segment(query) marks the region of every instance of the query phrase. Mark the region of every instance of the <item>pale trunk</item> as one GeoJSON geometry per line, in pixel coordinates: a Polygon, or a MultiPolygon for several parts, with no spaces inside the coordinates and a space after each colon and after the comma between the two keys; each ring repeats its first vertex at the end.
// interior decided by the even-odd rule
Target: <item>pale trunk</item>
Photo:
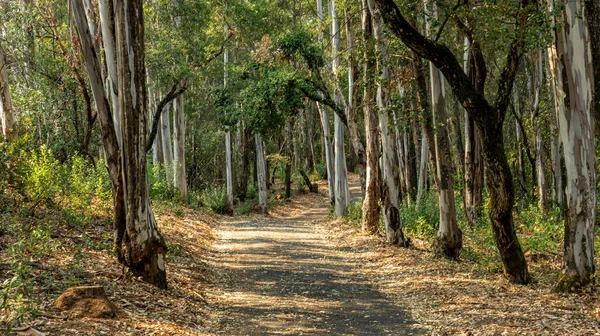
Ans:
{"type": "Polygon", "coordinates": [[[596,183],[595,148],[593,111],[593,75],[588,31],[585,16],[580,16],[583,10],[581,2],[569,2],[564,4],[562,11],[562,29],[554,32],[555,44],[549,48],[549,52],[559,133],[564,152],[566,172],[566,199],[564,261],[563,269],[557,289],[567,291],[590,282],[595,271],[594,252],[594,235],[596,196],[596,183]]]}
{"type": "MultiPolygon", "coordinates": [[[[231,132],[229,127],[227,127],[226,132],[225,138],[226,160],[226,179],[227,201],[227,213],[233,214],[234,201],[233,190],[233,182],[232,159],[231,136],[231,132]]],[[[224,86],[227,87],[228,73],[228,66],[229,52],[228,48],[225,48],[224,53],[224,64],[223,68],[224,72],[224,86]]],[[[228,27],[229,26],[225,25],[224,30],[226,37],[228,34],[228,27]]]]}
{"type": "Polygon", "coordinates": [[[7,73],[7,66],[4,53],[0,46],[0,117],[2,125],[2,133],[5,140],[11,142],[17,139],[17,135],[15,128],[15,121],[13,107],[7,73]]]}
{"type": "Polygon", "coordinates": [[[563,179],[562,164],[561,159],[560,140],[558,135],[554,136],[551,153],[552,157],[553,173],[553,188],[552,193],[553,201],[558,205],[561,210],[564,209],[564,202],[565,196],[564,192],[563,179]]]}
{"type": "Polygon", "coordinates": [[[360,176],[361,190],[364,194],[366,186],[366,167],[365,148],[360,138],[356,117],[355,71],[356,63],[354,52],[354,37],[352,33],[352,24],[351,17],[347,8],[345,8],[347,45],[348,57],[348,88],[347,111],[347,117],[349,133],[349,137],[351,141],[352,148],[357,159],[359,175],[360,176]]]}
{"type": "Polygon", "coordinates": [[[174,100],[175,106],[173,116],[174,114],[174,162],[173,166],[174,174],[174,185],[178,190],[183,200],[186,200],[188,192],[187,189],[186,166],[185,153],[185,127],[184,104],[183,93],[174,100]]]}
{"type": "MultiPolygon", "coordinates": [[[[334,117],[334,136],[335,186],[335,210],[337,218],[344,216],[347,210],[347,205],[349,194],[347,172],[345,159],[344,140],[344,125],[337,113],[334,117]]],[[[340,64],[339,53],[340,38],[339,31],[339,21],[335,7],[335,0],[331,0],[330,5],[330,11],[332,19],[332,70],[335,75],[340,64]]],[[[340,104],[340,98],[337,94],[335,97],[336,103],[340,104]]]]}
{"type": "Polygon", "coordinates": [[[418,176],[418,180],[417,197],[416,204],[418,205],[421,203],[426,186],[427,178],[427,170],[428,146],[426,136],[424,131],[422,135],[421,147],[420,160],[418,176]]]}
{"type": "MultiPolygon", "coordinates": [[[[317,102],[317,106],[321,120],[323,132],[324,147],[327,172],[328,190],[330,205],[335,206],[335,174],[334,157],[329,125],[329,119],[327,109],[323,104],[317,102]]],[[[319,22],[323,23],[323,11],[322,0],[317,0],[317,14],[319,22]]],[[[320,43],[323,41],[323,35],[322,30],[320,30],[318,38],[320,43]]]]}
{"type": "Polygon", "coordinates": [[[381,197],[383,205],[383,221],[386,233],[386,239],[388,243],[407,247],[408,243],[403,234],[398,203],[399,190],[398,185],[399,180],[397,162],[397,150],[394,136],[390,127],[388,107],[389,103],[389,79],[387,45],[383,30],[383,20],[379,11],[369,2],[369,6],[372,16],[373,33],[376,40],[377,68],[380,75],[377,84],[377,95],[376,99],[377,103],[379,119],[379,130],[381,135],[382,149],[382,193],[381,197]]]}
{"type": "Polygon", "coordinates": [[[173,185],[172,171],[173,159],[173,153],[171,137],[170,112],[170,104],[166,104],[161,114],[161,131],[162,149],[164,157],[165,173],[165,177],[169,185],[173,185]]]}
{"type": "Polygon", "coordinates": [[[118,100],[116,58],[115,46],[114,15],[113,0],[98,0],[103,47],[105,57],[105,61],[108,74],[107,79],[106,88],[109,94],[111,100],[112,114],[113,121],[118,143],[120,147],[122,143],[121,114],[119,108],[118,100]]]}
{"type": "MultiPolygon", "coordinates": [[[[451,166],[451,154],[448,140],[446,123],[444,79],[442,73],[430,62],[431,98],[434,129],[436,130],[434,138],[438,179],[438,191],[440,218],[439,227],[434,242],[434,251],[435,255],[454,259],[458,258],[462,244],[462,233],[457,224],[454,196],[453,182],[453,178],[451,166]]],[[[437,9],[434,1],[431,5],[431,17],[437,20],[437,9]]],[[[427,19],[427,29],[430,33],[430,21],[427,19]]],[[[426,11],[428,11],[428,1],[426,0],[425,5],[426,11]]]]}
{"type": "Polygon", "coordinates": [[[261,212],[265,214],[268,212],[267,203],[267,188],[266,181],[267,183],[266,168],[265,159],[263,149],[263,142],[259,134],[255,134],[256,154],[256,167],[257,181],[259,201],[259,205],[261,212]]]}
{"type": "Polygon", "coordinates": [[[71,5],[74,11],[91,84],[99,115],[99,121],[113,189],[113,198],[115,210],[115,248],[119,260],[129,267],[133,274],[161,288],[167,288],[165,261],[166,245],[158,230],[150,204],[146,171],[145,144],[147,123],[145,75],[144,66],[143,9],[142,2],[134,1],[126,1],[116,8],[117,38],[118,51],[117,55],[119,80],[119,104],[124,115],[126,133],[123,138],[123,152],[119,153],[115,129],[111,119],[107,99],[103,89],[99,59],[94,50],[91,36],[87,25],[83,7],[79,1],[72,1],[71,5]]]}

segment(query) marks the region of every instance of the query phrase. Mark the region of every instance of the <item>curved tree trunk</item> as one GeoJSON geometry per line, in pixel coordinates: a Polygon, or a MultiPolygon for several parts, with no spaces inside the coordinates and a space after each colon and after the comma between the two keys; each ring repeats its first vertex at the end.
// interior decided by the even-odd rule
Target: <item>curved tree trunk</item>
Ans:
{"type": "Polygon", "coordinates": [[[522,10],[517,11],[516,24],[517,31],[509,47],[505,65],[498,81],[498,93],[494,104],[490,105],[483,95],[467,76],[451,51],[444,45],[425,38],[408,23],[393,0],[373,0],[380,8],[385,21],[391,32],[403,41],[406,46],[422,57],[429,59],[444,75],[448,79],[454,94],[481,129],[484,153],[486,184],[490,196],[489,213],[496,241],[504,266],[505,272],[512,282],[521,284],[530,282],[526,261],[514,229],[512,214],[514,195],[512,176],[504,150],[502,127],[517,69],[524,47],[524,35],[532,6],[532,0],[521,0],[520,6],[522,10]]]}
{"type": "Polygon", "coordinates": [[[593,74],[591,60],[591,47],[589,43],[589,34],[585,16],[581,17],[582,4],[578,2],[567,2],[561,12],[562,30],[554,32],[555,43],[549,50],[551,68],[560,139],[563,146],[567,179],[566,184],[566,195],[564,261],[562,273],[557,286],[559,290],[568,291],[572,288],[584,285],[590,282],[595,271],[594,250],[594,228],[596,216],[596,165],[593,110],[593,74]]]}

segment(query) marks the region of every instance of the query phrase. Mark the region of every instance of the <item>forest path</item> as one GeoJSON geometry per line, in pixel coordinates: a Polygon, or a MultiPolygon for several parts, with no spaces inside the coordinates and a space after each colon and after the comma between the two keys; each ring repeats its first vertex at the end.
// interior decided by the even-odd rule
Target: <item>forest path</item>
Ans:
{"type": "MultiPolygon", "coordinates": [[[[348,249],[326,240],[314,225],[314,221],[325,219],[329,211],[325,198],[307,194],[306,199],[295,199],[285,210],[281,218],[277,214],[256,218],[224,218],[217,228],[218,236],[212,256],[216,279],[206,298],[215,309],[217,325],[212,328],[217,334],[236,335],[412,335],[423,333],[413,327],[402,309],[384,296],[363,272],[366,262],[348,249]]],[[[354,184],[353,195],[357,188],[354,184]]]]}

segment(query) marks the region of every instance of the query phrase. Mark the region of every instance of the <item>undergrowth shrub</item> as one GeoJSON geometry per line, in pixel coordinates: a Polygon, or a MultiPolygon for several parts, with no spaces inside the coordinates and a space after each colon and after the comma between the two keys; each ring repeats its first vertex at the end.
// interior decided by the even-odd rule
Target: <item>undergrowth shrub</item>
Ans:
{"type": "Polygon", "coordinates": [[[361,226],[362,214],[362,200],[353,200],[348,204],[347,211],[346,215],[344,217],[352,226],[359,227],[361,226]]]}
{"type": "Polygon", "coordinates": [[[316,168],[317,175],[320,180],[321,180],[325,179],[327,172],[327,168],[326,163],[322,162],[321,162],[317,164],[315,168],[316,168]]]}
{"type": "Polygon", "coordinates": [[[149,171],[148,175],[150,188],[149,192],[151,198],[155,199],[166,200],[173,200],[178,193],[176,187],[167,179],[172,177],[173,176],[166,173],[173,171],[173,165],[149,165],[149,171]]]}
{"type": "Polygon", "coordinates": [[[215,212],[221,214],[226,212],[228,203],[226,191],[222,187],[218,187],[208,186],[202,193],[202,203],[209,209],[215,212]]]}

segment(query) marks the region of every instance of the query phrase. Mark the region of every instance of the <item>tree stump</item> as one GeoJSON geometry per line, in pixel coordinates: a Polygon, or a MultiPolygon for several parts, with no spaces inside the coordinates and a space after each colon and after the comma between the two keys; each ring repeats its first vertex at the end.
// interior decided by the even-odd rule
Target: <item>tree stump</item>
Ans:
{"type": "Polygon", "coordinates": [[[79,318],[83,317],[100,318],[112,318],[116,317],[116,308],[107,298],[103,287],[99,286],[84,286],[80,287],[73,287],[68,289],[56,299],[54,306],[57,309],[63,311],[67,311],[70,318],[79,318]]]}

